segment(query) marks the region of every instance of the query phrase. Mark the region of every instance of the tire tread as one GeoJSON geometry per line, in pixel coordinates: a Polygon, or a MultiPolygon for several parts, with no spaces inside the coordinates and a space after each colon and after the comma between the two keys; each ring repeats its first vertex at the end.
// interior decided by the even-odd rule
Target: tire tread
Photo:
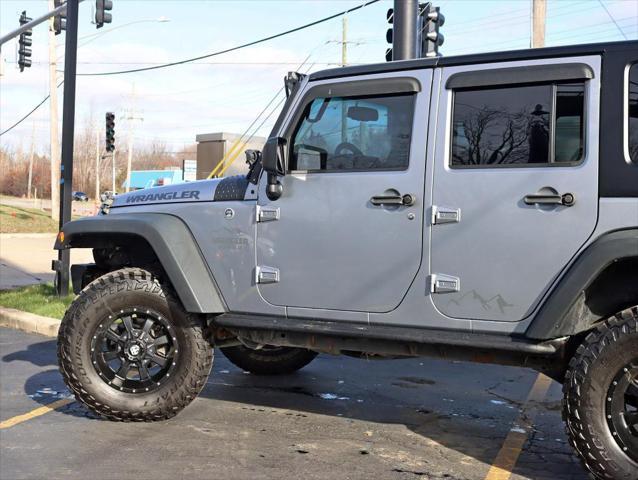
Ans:
{"type": "Polygon", "coordinates": [[[616,472],[611,472],[604,454],[596,446],[583,420],[585,416],[582,412],[584,408],[582,396],[582,386],[591,366],[603,351],[623,336],[638,332],[638,305],[624,310],[612,316],[600,324],[597,328],[587,335],[570,361],[563,386],[564,397],[563,401],[562,416],[565,423],[567,436],[571,445],[577,453],[585,467],[594,479],[634,480],[638,479],[638,471],[635,477],[624,476],[619,478],[616,472]]]}
{"type": "Polygon", "coordinates": [[[135,268],[125,268],[107,274],[95,280],[84,288],[65,313],[59,330],[57,355],[61,374],[77,400],[102,417],[115,421],[149,422],[170,419],[196,398],[205,385],[212,367],[213,357],[213,350],[206,339],[200,318],[196,314],[187,313],[188,323],[187,327],[192,331],[193,367],[187,371],[183,382],[171,382],[168,396],[165,390],[159,391],[156,399],[157,409],[140,412],[114,409],[98,400],[84,389],[81,381],[74,372],[71,354],[73,347],[71,343],[78,319],[88,307],[102,300],[106,295],[113,295],[126,290],[142,290],[177,302],[168,285],[162,285],[156,277],[146,270],[135,268]]]}

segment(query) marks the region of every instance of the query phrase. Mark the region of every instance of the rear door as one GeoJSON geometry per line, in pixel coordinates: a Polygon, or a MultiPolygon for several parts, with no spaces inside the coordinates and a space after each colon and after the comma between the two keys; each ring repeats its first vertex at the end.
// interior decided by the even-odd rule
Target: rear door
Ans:
{"type": "Polygon", "coordinates": [[[440,72],[441,90],[438,127],[433,190],[433,217],[431,255],[435,306],[445,315],[457,318],[508,321],[518,321],[529,316],[551,283],[593,232],[597,219],[598,197],[598,131],[600,76],[600,58],[596,56],[443,68],[440,72]]]}
{"type": "Polygon", "coordinates": [[[425,155],[425,141],[432,71],[372,76],[310,84],[296,108],[296,112],[280,134],[286,137],[289,147],[289,173],[281,179],[284,194],[273,202],[260,193],[258,207],[269,215],[257,224],[257,281],[260,294],[271,304],[310,309],[367,312],[386,312],[394,309],[401,301],[418,271],[422,254],[423,202],[425,155]],[[400,204],[402,196],[411,194],[411,201],[400,204]]]}

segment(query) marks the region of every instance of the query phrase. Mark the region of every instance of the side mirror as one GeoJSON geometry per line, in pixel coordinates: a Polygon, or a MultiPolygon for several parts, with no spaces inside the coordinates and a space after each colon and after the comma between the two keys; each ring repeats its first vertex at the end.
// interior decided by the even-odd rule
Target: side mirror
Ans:
{"type": "Polygon", "coordinates": [[[278,176],[284,176],[287,162],[286,155],[286,140],[281,137],[270,137],[265,144],[262,151],[262,164],[263,170],[270,174],[278,176]]]}

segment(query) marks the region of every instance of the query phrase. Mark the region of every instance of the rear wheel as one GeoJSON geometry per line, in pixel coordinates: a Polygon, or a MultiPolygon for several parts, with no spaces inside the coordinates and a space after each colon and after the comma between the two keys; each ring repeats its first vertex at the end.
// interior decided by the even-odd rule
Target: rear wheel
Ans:
{"type": "Polygon", "coordinates": [[[267,347],[257,350],[242,345],[238,346],[220,348],[224,354],[233,364],[246,371],[260,375],[271,375],[290,374],[304,367],[312,361],[317,355],[317,353],[309,350],[299,348],[287,347],[267,347]]]}
{"type": "Polygon", "coordinates": [[[202,325],[198,318],[184,311],[179,301],[148,271],[128,268],[107,274],[94,281],[82,291],[67,311],[61,325],[58,338],[58,354],[60,369],[65,381],[78,400],[98,414],[113,420],[128,421],[147,421],[167,419],[174,416],[197,396],[205,384],[212,365],[212,349],[204,338],[202,325]]]}
{"type": "Polygon", "coordinates": [[[598,479],[635,480],[638,476],[638,306],[619,313],[605,322],[589,335],[579,347],[569,366],[564,385],[563,415],[571,443],[590,472],[598,479]]]}

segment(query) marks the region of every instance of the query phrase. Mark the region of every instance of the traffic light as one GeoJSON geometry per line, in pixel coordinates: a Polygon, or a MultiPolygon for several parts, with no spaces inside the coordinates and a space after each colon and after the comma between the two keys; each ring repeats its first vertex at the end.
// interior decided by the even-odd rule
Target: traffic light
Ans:
{"type": "Polygon", "coordinates": [[[388,62],[392,61],[393,57],[393,52],[392,48],[393,42],[393,28],[392,28],[394,17],[394,9],[390,8],[387,12],[387,22],[391,25],[388,29],[386,33],[386,41],[389,43],[390,47],[386,49],[385,57],[388,62]]]}
{"type": "Polygon", "coordinates": [[[113,4],[112,0],[96,0],[96,5],[95,18],[96,28],[100,28],[106,23],[112,23],[112,17],[111,13],[107,13],[113,8],[113,4]]]}
{"type": "Polygon", "coordinates": [[[106,120],[106,133],[105,137],[106,141],[105,146],[105,150],[108,152],[113,152],[115,149],[115,114],[112,112],[107,112],[105,120],[106,120]]]}
{"type": "Polygon", "coordinates": [[[418,40],[421,52],[420,57],[435,57],[439,55],[438,48],[444,43],[444,36],[439,32],[439,28],[444,24],[445,18],[440,12],[440,8],[432,6],[432,3],[428,3],[419,5],[419,38],[418,40]]]}
{"type": "MultiPolygon", "coordinates": [[[[28,30],[20,34],[19,41],[18,60],[18,64],[21,72],[23,72],[25,68],[31,67],[32,63],[30,58],[32,55],[32,51],[30,47],[32,46],[32,30],[28,30]]],[[[23,11],[19,20],[20,25],[24,25],[30,22],[33,19],[26,16],[26,11],[23,11]]]]}
{"type": "MultiPolygon", "coordinates": [[[[53,24],[55,35],[59,34],[64,30],[66,30],[66,12],[58,14],[54,18],[53,24]]],[[[66,0],[54,0],[55,9],[66,3],[66,0]]]]}

